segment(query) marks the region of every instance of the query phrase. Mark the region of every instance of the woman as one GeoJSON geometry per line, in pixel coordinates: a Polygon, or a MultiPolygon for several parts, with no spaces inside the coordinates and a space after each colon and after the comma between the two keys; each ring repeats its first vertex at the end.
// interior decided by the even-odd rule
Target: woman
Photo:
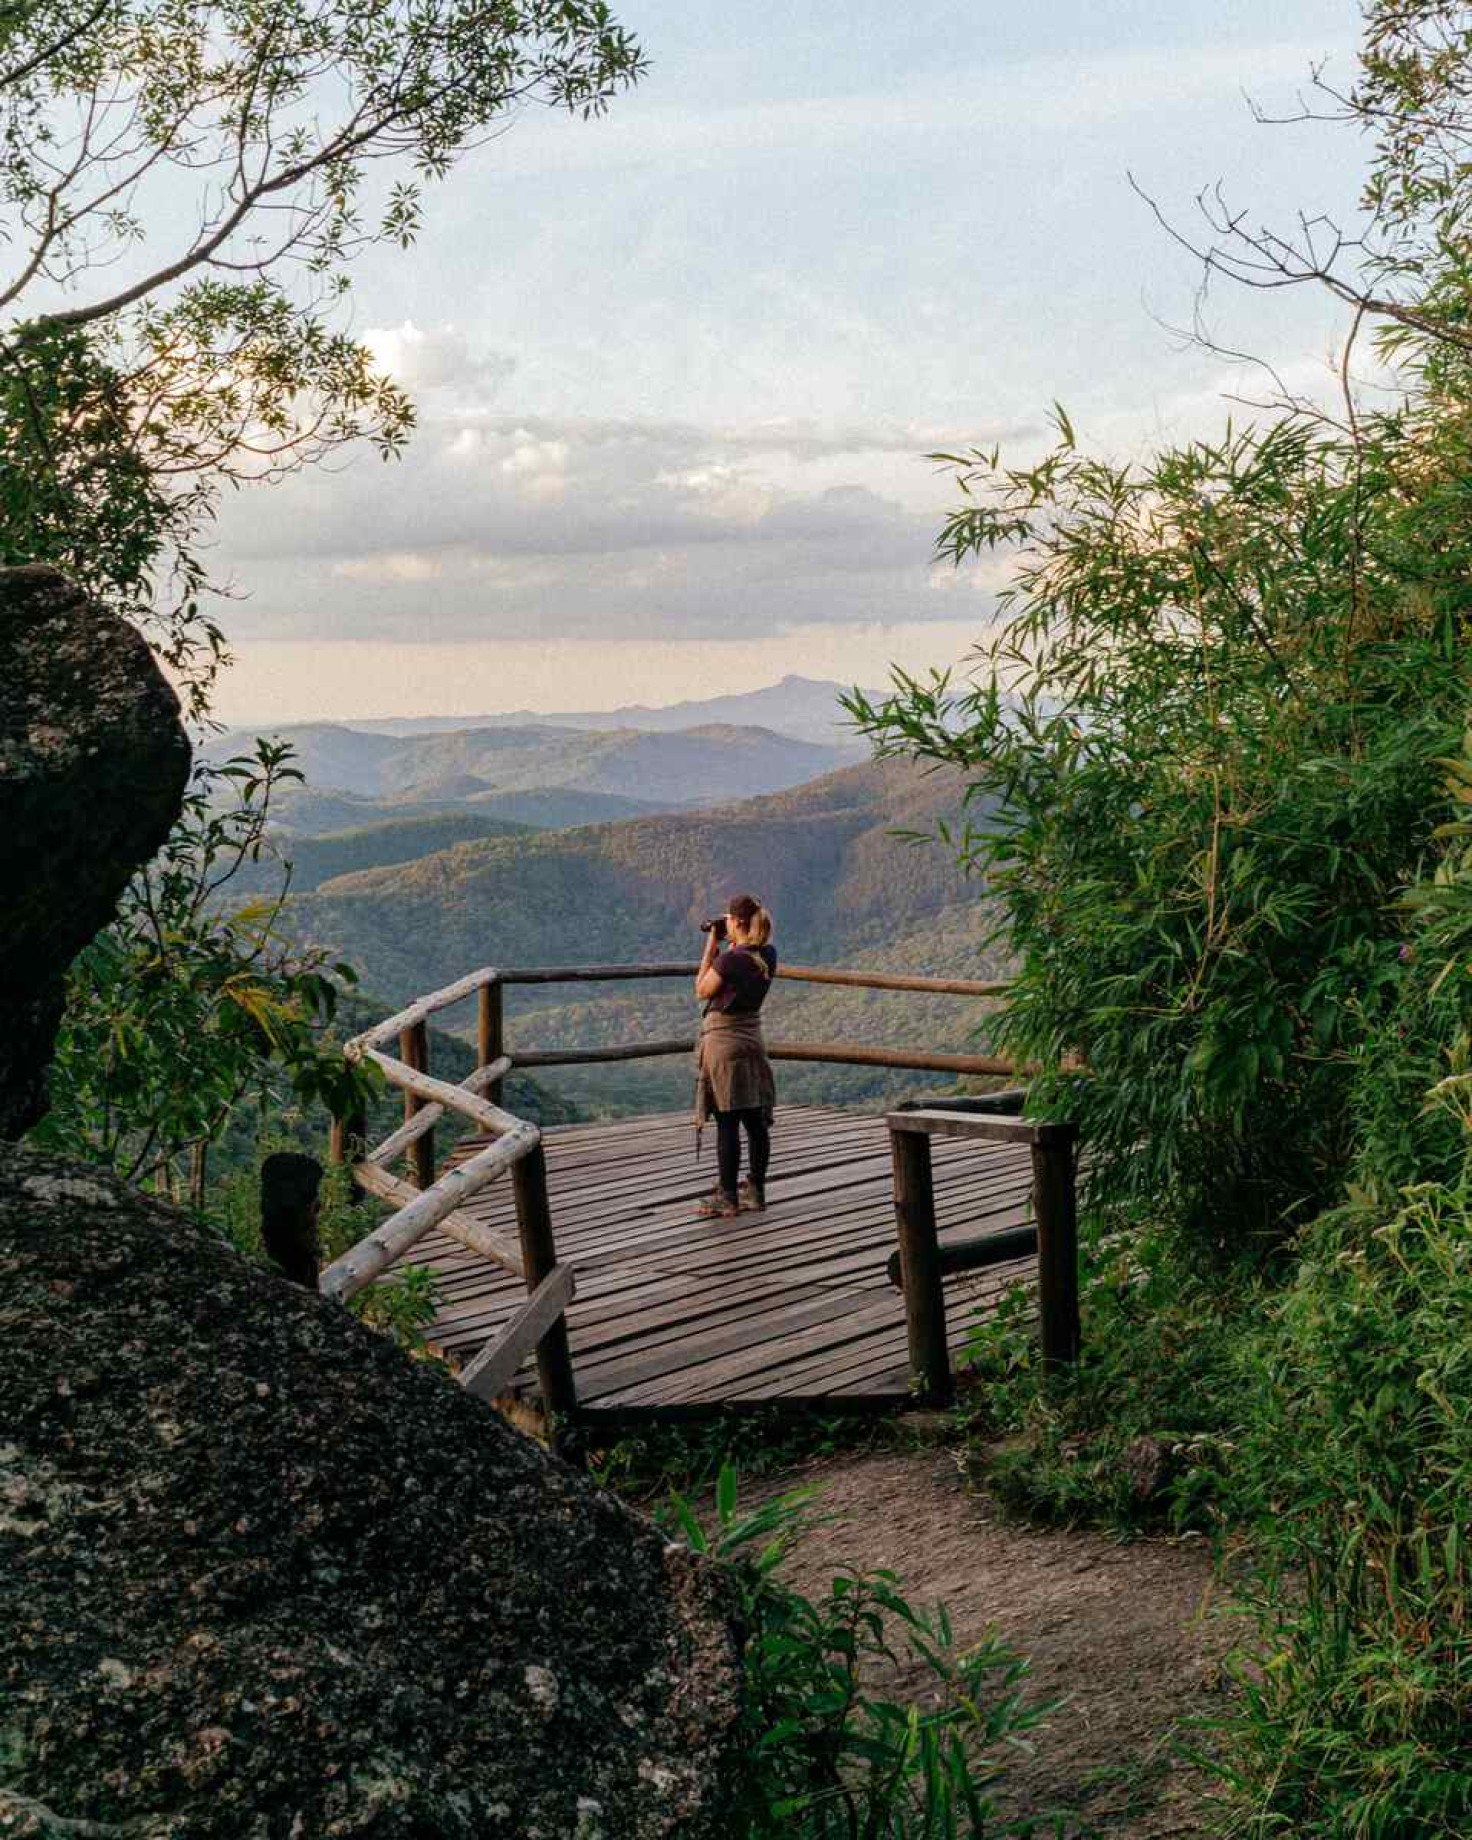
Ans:
{"type": "Polygon", "coordinates": [[[759,1013],[776,971],[777,955],[770,942],[772,920],[760,902],[748,894],[731,899],[726,914],[708,930],[694,994],[706,1004],[697,1050],[696,1131],[713,1115],[717,1126],[718,1188],[696,1208],[698,1218],[727,1218],[764,1208],[775,1084],[763,1040],[759,1013]],[[739,1182],[742,1130],[748,1139],[749,1180],[739,1182]]]}

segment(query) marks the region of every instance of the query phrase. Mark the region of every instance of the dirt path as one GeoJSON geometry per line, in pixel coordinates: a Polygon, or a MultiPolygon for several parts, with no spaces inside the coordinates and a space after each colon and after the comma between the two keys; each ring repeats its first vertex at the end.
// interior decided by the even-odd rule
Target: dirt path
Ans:
{"type": "Polygon", "coordinates": [[[1101,1836],[1164,1840],[1207,1835],[1203,1777],[1176,1754],[1173,1739],[1184,1722],[1220,1706],[1220,1658],[1232,1637],[1229,1623],[1208,1613],[1220,1597],[1202,1544],[1150,1539],[1122,1542],[1094,1533],[1033,1530],[996,1519],[984,1499],[966,1491],[953,1458],[943,1450],[871,1453],[816,1462],[780,1479],[780,1491],[810,1482],[821,1485],[821,1510],[837,1519],[808,1533],[787,1562],[787,1577],[804,1589],[821,1588],[836,1569],[889,1567],[899,1574],[912,1602],[948,1604],[959,1642],[979,1639],[991,1625],[1032,1661],[1032,1694],[1067,1701],[1011,1769],[997,1800],[1014,1816],[1068,1810],[1068,1840],[1101,1836]]]}

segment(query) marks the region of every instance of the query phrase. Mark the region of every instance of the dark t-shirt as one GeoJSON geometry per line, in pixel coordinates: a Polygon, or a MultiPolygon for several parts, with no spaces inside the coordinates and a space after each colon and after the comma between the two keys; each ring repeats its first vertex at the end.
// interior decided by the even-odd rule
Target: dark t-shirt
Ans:
{"type": "Polygon", "coordinates": [[[720,991],[707,1002],[707,1011],[736,1014],[753,1014],[760,1010],[768,992],[777,964],[777,953],[770,944],[759,947],[725,948],[716,956],[712,967],[723,981],[720,991]],[[766,965],[764,974],[758,959],[766,965]]]}

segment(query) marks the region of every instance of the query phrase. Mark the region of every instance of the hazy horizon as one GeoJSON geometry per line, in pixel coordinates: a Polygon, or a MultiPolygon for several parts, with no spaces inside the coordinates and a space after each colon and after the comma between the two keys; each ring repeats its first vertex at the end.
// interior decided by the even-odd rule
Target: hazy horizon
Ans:
{"type": "Polygon", "coordinates": [[[886,685],[890,665],[901,658],[909,670],[950,667],[960,671],[976,635],[974,627],[958,623],[944,627],[942,638],[913,628],[889,629],[829,647],[775,649],[732,642],[687,642],[675,660],[663,659],[654,648],[627,641],[623,660],[602,649],[595,658],[578,660],[580,648],[539,646],[531,659],[507,658],[507,648],[433,644],[419,646],[279,641],[254,647],[222,677],[213,714],[231,729],[322,721],[342,723],[498,714],[610,711],[638,704],[656,708],[773,688],[788,676],[873,688],[886,685]],[[509,682],[523,686],[521,697],[506,687],[509,682]],[[311,699],[299,686],[312,683],[311,699]]]}
{"type": "MultiPolygon", "coordinates": [[[[615,8],[649,53],[648,77],[594,122],[529,110],[426,195],[425,226],[412,255],[374,249],[355,268],[353,327],[417,400],[420,423],[403,460],[386,466],[370,453],[226,499],[213,562],[239,595],[221,614],[238,662],[219,687],[223,720],[345,719],[668,702],[754,688],[786,673],[882,683],[890,666],[956,665],[988,622],[1007,568],[936,566],[932,543],[956,492],[926,455],[976,444],[1027,462],[1048,442],[1051,404],[1062,401],[1087,445],[1124,459],[1161,438],[1218,429],[1226,392],[1255,393],[1259,374],[1174,332],[1198,311],[1199,269],[1160,229],[1132,178],[1180,225],[1193,223],[1196,192],[1220,181],[1233,202],[1269,223],[1320,210],[1353,223],[1363,149],[1323,124],[1257,125],[1245,98],[1289,116],[1316,60],[1345,77],[1361,25],[1349,0],[1303,0],[1290,19],[1264,1],[1103,10],[1070,0],[1040,14],[984,16],[960,0],[922,0],[901,13],[870,0],[823,18],[757,1],[736,29],[714,0],[628,0],[615,8]]],[[[1255,353],[1302,391],[1323,386],[1345,315],[1320,295],[1219,290],[1203,305],[1222,347],[1255,353]]]]}

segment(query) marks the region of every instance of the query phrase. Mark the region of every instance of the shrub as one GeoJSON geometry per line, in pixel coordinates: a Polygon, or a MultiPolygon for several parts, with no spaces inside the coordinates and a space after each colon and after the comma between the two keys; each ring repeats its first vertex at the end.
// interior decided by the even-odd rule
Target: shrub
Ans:
{"type": "Polygon", "coordinates": [[[1472,1831],[1472,1624],[1472,1186],[1413,1186],[1388,1210],[1354,1204],[1325,1217],[1306,1237],[1299,1277],[1278,1308],[1264,1378],[1239,1464],[1237,1515],[1255,1526],[1268,1561],[1252,1595],[1259,1635],[1239,1659],[1240,1706],[1230,1728],[1236,1747],[1228,1778],[1247,1810],[1248,1833],[1378,1840],[1435,1840],[1472,1831]]]}
{"type": "Polygon", "coordinates": [[[978,689],[902,679],[883,703],[852,698],[851,710],[883,750],[962,767],[982,823],[950,834],[960,855],[982,873],[1018,967],[1007,1007],[991,1025],[997,1047],[1041,1068],[1031,1110],[1077,1118],[1090,1148],[1089,1181],[1096,1201],[1188,1228],[1201,1250],[1258,1251],[1338,1197],[1353,1157],[1356,1072],[1364,1045],[1397,1000],[1404,921],[1394,901],[1433,855],[1436,781],[1463,722],[1468,653],[1457,582],[1427,516],[1420,561],[1405,554],[1404,475],[1423,449],[1394,415],[1362,423],[1358,443],[1301,414],[1259,430],[1192,443],[1124,469],[1081,453],[1065,420],[1055,450],[1035,466],[1008,469],[992,453],[950,456],[966,498],[941,534],[941,550],[961,561],[1000,548],[1015,552],[998,626],[977,650],[978,689]]]}
{"type": "MultiPolygon", "coordinates": [[[[425,1329],[433,1322],[437,1307],[432,1268],[402,1263],[356,1294],[347,1308],[413,1354],[426,1349],[425,1329]]],[[[214,1186],[208,1198],[207,1217],[244,1256],[256,1263],[268,1263],[260,1236],[260,1164],[272,1150],[298,1147],[280,1134],[262,1133],[249,1166],[234,1169],[214,1186]]],[[[318,1230],[324,1260],[329,1262],[365,1236],[383,1209],[373,1202],[352,1203],[352,1181],[345,1167],[330,1164],[323,1172],[318,1230]]]]}
{"type": "Polygon", "coordinates": [[[1220,1525],[1223,1493],[1251,1394],[1244,1389],[1263,1286],[1244,1277],[1193,1271],[1181,1248],[1157,1232],[1136,1229],[1086,1241],[1081,1256],[1080,1293],[1085,1335],[1078,1364],[1045,1376],[1040,1363],[1033,1295],[1020,1286],[976,1322],[965,1352],[971,1377],[961,1415],[976,1471],[1001,1506],[1038,1521],[1131,1528],[1167,1524],[1179,1530],[1212,1531],[1220,1525]]]}
{"type": "Polygon", "coordinates": [[[751,1840],[974,1840],[1020,1831],[999,1817],[986,1791],[1003,1769],[997,1753],[1039,1722],[1048,1709],[1022,1705],[1026,1663],[994,1636],[973,1649],[958,1653],[944,1609],[927,1616],[907,1601],[892,1571],[844,1572],[833,1578],[826,1596],[811,1600],[781,1581],[776,1568],[804,1525],[812,1490],[794,1492],[739,1513],[735,1469],[726,1464],[717,1480],[715,1529],[708,1532],[687,1502],[675,1497],[673,1508],[682,1533],[696,1549],[733,1563],[741,1583],[745,1627],[743,1735],[746,1764],[739,1833],[751,1840]],[[920,1667],[926,1691],[916,1700],[885,1697],[878,1678],[904,1662],[920,1667]]]}

